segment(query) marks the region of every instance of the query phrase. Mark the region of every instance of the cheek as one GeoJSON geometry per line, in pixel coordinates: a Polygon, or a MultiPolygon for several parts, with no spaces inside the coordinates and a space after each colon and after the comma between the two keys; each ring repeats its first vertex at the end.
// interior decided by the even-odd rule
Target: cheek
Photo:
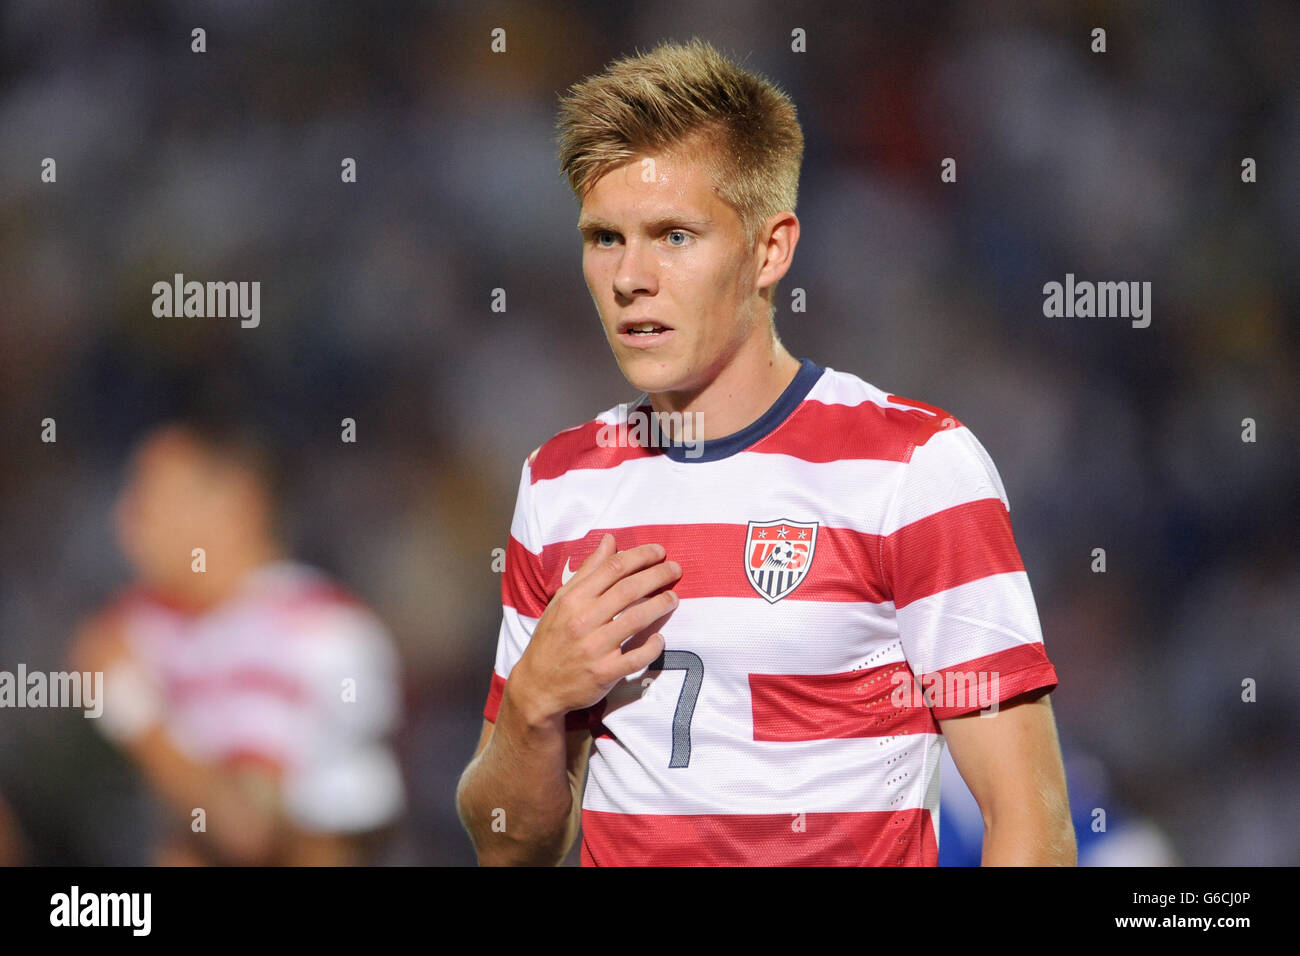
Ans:
{"type": "Polygon", "coordinates": [[[597,264],[589,264],[584,261],[583,272],[584,280],[590,296],[602,312],[613,299],[613,279],[607,268],[597,264]]]}
{"type": "Polygon", "coordinates": [[[681,277],[688,280],[698,312],[710,320],[707,325],[708,330],[717,337],[725,337],[728,333],[724,327],[731,323],[721,320],[733,312],[742,298],[743,278],[737,274],[737,263],[730,261],[711,261],[695,264],[681,277]]]}
{"type": "Polygon", "coordinates": [[[661,292],[668,292],[674,300],[694,314],[707,314],[710,310],[712,301],[717,297],[718,275],[714,263],[694,257],[678,257],[659,261],[659,269],[661,292]]]}
{"type": "Polygon", "coordinates": [[[169,538],[193,535],[204,526],[204,518],[211,504],[205,493],[207,489],[200,489],[192,480],[176,481],[161,490],[154,498],[151,517],[159,535],[169,538]]]}
{"type": "Polygon", "coordinates": [[[602,281],[612,276],[613,272],[618,266],[619,259],[614,248],[606,248],[586,247],[582,253],[582,270],[588,281],[602,281]]]}

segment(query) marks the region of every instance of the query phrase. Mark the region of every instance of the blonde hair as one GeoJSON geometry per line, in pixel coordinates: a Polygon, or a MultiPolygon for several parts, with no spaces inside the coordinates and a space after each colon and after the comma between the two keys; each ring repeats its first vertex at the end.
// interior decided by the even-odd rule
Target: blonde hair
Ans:
{"type": "Polygon", "coordinates": [[[720,197],[736,210],[751,246],[757,242],[763,221],[778,212],[795,209],[804,141],[794,105],[784,93],[762,76],[746,71],[698,37],[687,44],[664,42],[648,53],[613,61],[603,72],[574,85],[561,101],[557,126],[560,166],[579,202],[601,176],[645,153],[676,152],[701,159],[709,168],[720,197]]]}

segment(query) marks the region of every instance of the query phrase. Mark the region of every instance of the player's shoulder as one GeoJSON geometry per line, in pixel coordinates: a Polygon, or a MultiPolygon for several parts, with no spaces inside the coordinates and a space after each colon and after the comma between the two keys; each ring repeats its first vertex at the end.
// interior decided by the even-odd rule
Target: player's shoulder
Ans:
{"type": "Polygon", "coordinates": [[[852,450],[852,457],[867,457],[897,462],[906,466],[905,473],[913,477],[915,488],[930,496],[947,494],[946,489],[963,489],[963,494],[999,498],[1009,510],[1009,501],[1000,474],[987,450],[973,432],[947,409],[919,400],[889,393],[849,373],[836,372],[826,377],[825,394],[856,409],[852,423],[840,423],[845,436],[835,439],[852,450]]]}
{"type": "Polygon", "coordinates": [[[283,622],[286,634],[311,635],[386,635],[386,630],[376,612],[360,597],[324,570],[300,561],[282,560],[261,567],[247,576],[237,600],[237,609],[283,622]]]}
{"type": "Polygon", "coordinates": [[[650,407],[643,394],[633,401],[621,403],[606,409],[587,421],[557,432],[530,453],[526,463],[532,482],[558,477],[568,471],[580,469],[608,468],[622,460],[645,452],[625,440],[620,440],[618,429],[628,424],[629,418],[639,412],[646,413],[650,407]]]}
{"type": "Polygon", "coordinates": [[[317,608],[338,608],[361,610],[366,606],[360,598],[325,571],[302,561],[287,559],[272,562],[256,569],[246,577],[242,590],[246,598],[288,609],[317,608]]]}
{"type": "Polygon", "coordinates": [[[180,596],[141,582],[133,582],[118,588],[95,610],[84,620],[83,625],[88,630],[111,630],[115,628],[132,628],[140,619],[165,617],[184,620],[195,619],[202,616],[203,611],[200,607],[186,601],[180,596]]]}
{"type": "Polygon", "coordinates": [[[937,433],[966,428],[948,409],[893,393],[849,372],[826,367],[823,374],[808,395],[805,404],[809,406],[808,419],[824,418],[828,432],[833,431],[856,442],[867,441],[880,449],[883,457],[901,457],[905,460],[913,448],[924,445],[937,433]]]}
{"type": "MultiPolygon", "coordinates": [[[[850,445],[842,450],[845,457],[881,457],[907,460],[913,448],[926,444],[935,433],[965,427],[949,410],[889,392],[850,372],[819,366],[820,374],[791,417],[796,424],[796,445],[807,439],[807,430],[818,432],[829,445],[850,445]]],[[[650,413],[645,396],[608,408],[587,421],[556,433],[529,454],[526,466],[531,483],[561,476],[569,471],[583,469],[608,469],[629,459],[647,455],[647,450],[620,438],[619,428],[636,426],[635,415],[650,413]]],[[[775,435],[770,439],[777,447],[785,437],[775,435]]]]}

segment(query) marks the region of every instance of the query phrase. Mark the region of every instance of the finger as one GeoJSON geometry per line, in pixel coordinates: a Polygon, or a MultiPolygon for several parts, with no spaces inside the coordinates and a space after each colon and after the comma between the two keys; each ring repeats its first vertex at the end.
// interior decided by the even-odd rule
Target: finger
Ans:
{"type": "MultiPolygon", "coordinates": [[[[614,536],[607,531],[601,538],[595,550],[585,559],[581,563],[567,582],[561,588],[568,588],[588,576],[599,563],[617,552],[614,536]]],[[[568,566],[567,559],[564,566],[568,566]]]]}
{"type": "Polygon", "coordinates": [[[602,647],[612,648],[620,645],[628,639],[661,619],[665,619],[678,607],[679,599],[674,591],[669,590],[660,593],[628,608],[615,619],[595,630],[602,647]]]}
{"type": "Polygon", "coordinates": [[[602,624],[611,620],[642,599],[674,584],[682,575],[681,565],[674,561],[662,561],[616,582],[592,605],[591,620],[602,624]]]}
{"type": "Polygon", "coordinates": [[[663,561],[667,553],[661,544],[645,544],[622,551],[606,555],[585,575],[580,583],[575,580],[570,583],[578,583],[579,587],[575,589],[579,594],[594,598],[601,595],[618,581],[630,575],[663,561]]]}
{"type": "Polygon", "coordinates": [[[618,669],[620,679],[644,669],[654,662],[663,652],[667,642],[661,632],[655,631],[648,636],[643,643],[633,647],[629,641],[629,646],[624,649],[618,669]]]}

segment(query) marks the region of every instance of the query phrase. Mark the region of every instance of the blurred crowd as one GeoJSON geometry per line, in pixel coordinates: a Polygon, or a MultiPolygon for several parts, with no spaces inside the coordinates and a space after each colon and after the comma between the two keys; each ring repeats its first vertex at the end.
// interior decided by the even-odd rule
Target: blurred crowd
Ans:
{"type": "MultiPolygon", "coordinates": [[[[1160,827],[1183,863],[1300,864],[1300,766],[1288,753],[1300,730],[1300,470],[1297,464],[1300,263],[1300,8],[1292,3],[1000,3],[816,4],[794,11],[773,0],[702,4],[671,0],[649,4],[85,3],[65,17],[62,5],[14,1],[0,11],[0,670],[64,668],[77,625],[132,580],[111,523],[132,448],[145,431],[200,393],[232,394],[257,405],[281,441],[287,537],[294,555],[339,579],[385,621],[400,652],[404,722],[395,742],[407,789],[407,812],[384,863],[473,863],[453,802],[455,784],[477,741],[501,616],[493,549],[505,546],[521,462],[545,438],[633,395],[611,359],[581,275],[575,203],[554,162],[556,95],[617,56],[699,34],[777,82],[795,101],[808,143],[798,208],[803,234],[781,297],[804,289],[807,311],[777,305],[778,330],[792,352],[952,412],[980,438],[998,466],[1060,684],[1052,699],[1064,737],[1106,768],[1115,797],[1160,827]],[[245,330],[236,318],[155,318],[151,286],[173,277],[261,281],[261,325],[245,330]],[[1065,278],[1152,283],[1152,322],[1043,316],[1043,284],[1065,278]],[[807,53],[790,52],[793,29],[807,30],[807,53]],[[956,159],[956,183],[940,182],[943,158],[956,159]],[[1106,28],[1106,53],[1091,52],[1093,28],[1106,28]],[[191,52],[193,28],[206,29],[206,53],[191,52]],[[1242,182],[1243,158],[1256,160],[1258,181],[1242,182]],[[341,181],[343,159],[356,159],[356,183],[341,181]],[[355,419],[356,442],[340,441],[343,418],[355,419]],[[57,181],[41,181],[44,158],[57,160],[57,181]],[[495,27],[506,29],[506,52],[490,50],[495,27]],[[42,442],[43,420],[54,419],[58,440],[42,442]]],[[[0,855],[36,863],[145,863],[159,824],[157,798],[76,710],[1,710],[0,715],[0,855]]]]}

